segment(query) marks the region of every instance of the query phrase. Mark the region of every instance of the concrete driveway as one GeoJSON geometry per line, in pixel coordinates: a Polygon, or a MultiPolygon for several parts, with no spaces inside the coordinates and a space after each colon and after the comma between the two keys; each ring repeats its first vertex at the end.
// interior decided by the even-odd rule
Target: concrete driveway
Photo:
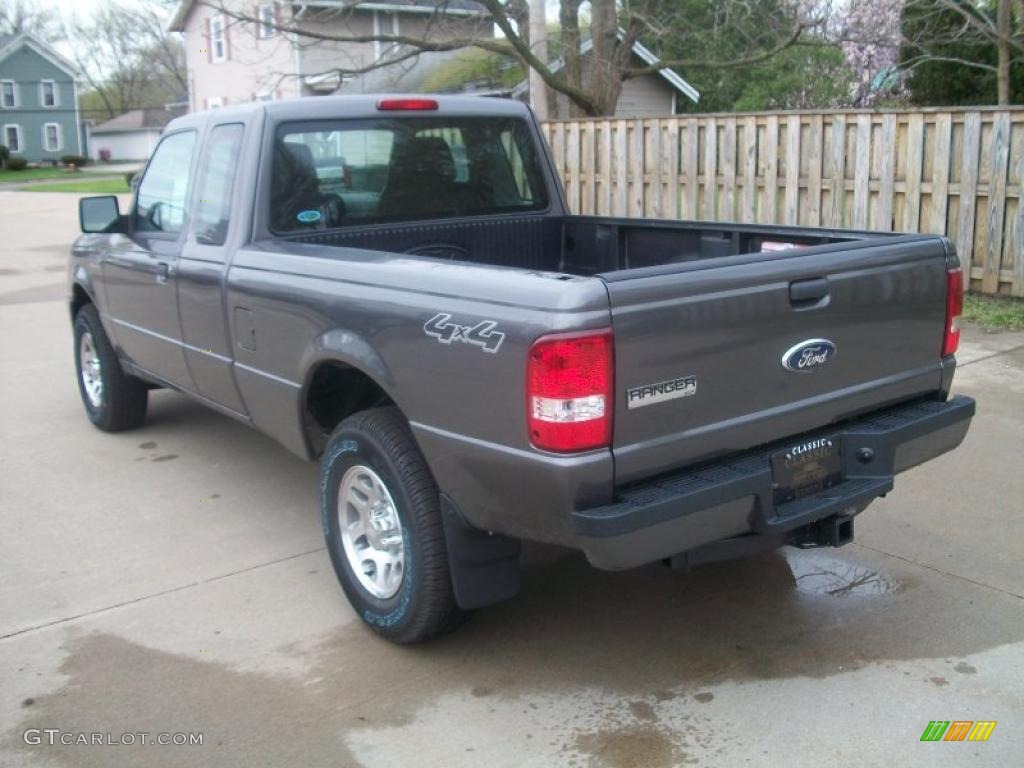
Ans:
{"type": "Polygon", "coordinates": [[[0,764],[16,766],[567,766],[784,765],[1024,765],[1024,334],[989,335],[968,328],[955,389],[979,398],[979,414],[961,449],[897,479],[897,491],[857,519],[857,542],[840,550],[786,551],[682,574],[654,566],[618,575],[594,571],[576,554],[530,546],[521,596],[479,613],[456,634],[425,647],[396,648],[365,631],[344,600],[321,544],[316,495],[317,471],[260,435],[169,392],[153,393],[148,424],[137,432],[106,436],[89,425],[82,411],[73,374],[70,327],[62,296],[64,254],[75,233],[75,196],[0,191],[0,425],[0,764]],[[75,734],[202,733],[200,745],[70,745],[48,745],[42,728],[75,734]],[[987,743],[920,743],[930,720],[998,720],[987,743]]]}

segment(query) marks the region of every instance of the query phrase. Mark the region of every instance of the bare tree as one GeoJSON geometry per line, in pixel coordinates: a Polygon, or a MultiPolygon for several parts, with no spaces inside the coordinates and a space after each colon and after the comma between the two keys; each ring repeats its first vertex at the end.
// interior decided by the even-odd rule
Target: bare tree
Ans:
{"type": "Polygon", "coordinates": [[[45,7],[41,4],[22,0],[1,0],[0,5],[0,35],[28,33],[48,42],[55,42],[63,38],[59,16],[54,9],[45,7]]]}
{"type": "MultiPolygon", "coordinates": [[[[332,71],[340,76],[353,75],[412,58],[424,52],[450,51],[472,47],[507,55],[538,75],[548,88],[567,97],[576,113],[594,116],[613,114],[625,81],[666,68],[736,68],[766,60],[795,44],[819,22],[802,14],[798,5],[790,0],[766,3],[755,0],[708,0],[713,6],[731,8],[735,17],[750,25],[750,46],[738,55],[715,56],[714,36],[722,30],[675,26],[680,20],[679,3],[648,0],[559,0],[561,39],[550,44],[553,61],[536,53],[529,41],[527,5],[523,0],[478,0],[486,30],[497,29],[497,35],[445,32],[447,0],[433,2],[434,13],[426,35],[413,35],[376,31],[370,33],[347,31],[345,23],[364,1],[348,0],[319,12],[320,24],[306,26],[284,12],[272,25],[299,45],[325,43],[380,43],[389,47],[390,56],[364,65],[335,67],[332,71]],[[677,48],[680,37],[701,36],[701,50],[713,53],[693,57],[662,54],[677,48]],[[643,41],[660,59],[652,64],[638,61],[632,53],[635,42],[643,41]],[[581,43],[586,36],[591,40],[589,53],[581,53],[581,43]]],[[[201,0],[200,4],[217,10],[233,24],[250,26],[260,22],[249,5],[222,0],[201,0]]]]}
{"type": "Polygon", "coordinates": [[[182,44],[176,37],[166,32],[164,25],[165,9],[161,3],[123,4],[111,0],[87,20],[77,20],[68,26],[67,37],[75,42],[73,57],[87,86],[102,106],[99,115],[110,119],[130,109],[162,107],[166,102],[183,100],[187,94],[187,82],[182,44]]]}

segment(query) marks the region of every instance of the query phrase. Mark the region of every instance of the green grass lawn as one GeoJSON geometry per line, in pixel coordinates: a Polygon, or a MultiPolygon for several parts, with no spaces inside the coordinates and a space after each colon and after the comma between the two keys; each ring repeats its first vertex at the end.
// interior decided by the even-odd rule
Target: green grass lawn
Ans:
{"type": "Polygon", "coordinates": [[[14,171],[4,168],[0,168],[0,183],[7,182],[14,182],[29,181],[41,179],[47,179],[68,178],[74,175],[72,173],[62,168],[43,167],[41,168],[28,168],[18,171],[14,171]]]}
{"type": "Polygon", "coordinates": [[[125,194],[131,191],[122,175],[118,177],[90,179],[57,183],[36,184],[19,188],[19,191],[44,192],[63,192],[85,194],[125,194]]]}
{"type": "Polygon", "coordinates": [[[993,297],[969,293],[964,296],[964,311],[962,317],[964,321],[976,323],[988,329],[1003,330],[1024,330],[1024,299],[1008,297],[993,297]]]}

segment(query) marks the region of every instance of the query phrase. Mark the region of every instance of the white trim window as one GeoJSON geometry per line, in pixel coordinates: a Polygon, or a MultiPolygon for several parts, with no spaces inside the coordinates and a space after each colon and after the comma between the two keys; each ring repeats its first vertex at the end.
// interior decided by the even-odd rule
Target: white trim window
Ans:
{"type": "Polygon", "coordinates": [[[0,107],[7,109],[18,108],[18,91],[16,81],[9,79],[0,80],[0,107]]]}
{"type": "Polygon", "coordinates": [[[225,30],[225,20],[223,15],[214,15],[210,21],[210,33],[211,55],[213,63],[218,63],[226,61],[227,57],[227,44],[225,30]]]}
{"type": "Polygon", "coordinates": [[[258,32],[258,39],[269,39],[273,37],[275,33],[274,22],[275,24],[275,10],[273,4],[269,3],[265,3],[258,6],[258,17],[259,21],[258,32]]]}
{"type": "Polygon", "coordinates": [[[23,151],[22,134],[20,125],[14,124],[5,124],[3,134],[3,142],[10,152],[14,153],[23,151]]]}
{"type": "Polygon", "coordinates": [[[63,142],[62,129],[60,123],[45,123],[43,126],[43,140],[44,150],[48,152],[57,152],[63,150],[63,142]]]}
{"type": "Polygon", "coordinates": [[[45,79],[40,81],[40,89],[39,102],[42,108],[55,108],[59,106],[59,92],[55,81],[51,79],[45,79]]]}

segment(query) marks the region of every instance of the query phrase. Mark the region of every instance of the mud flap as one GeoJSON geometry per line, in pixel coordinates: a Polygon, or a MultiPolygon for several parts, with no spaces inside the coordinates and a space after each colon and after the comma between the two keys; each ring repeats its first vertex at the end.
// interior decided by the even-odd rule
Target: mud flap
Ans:
{"type": "Polygon", "coordinates": [[[459,607],[466,610],[487,606],[514,597],[520,589],[520,576],[519,559],[521,546],[518,540],[472,528],[466,524],[454,503],[443,494],[441,498],[442,516],[454,593],[459,607]]]}

